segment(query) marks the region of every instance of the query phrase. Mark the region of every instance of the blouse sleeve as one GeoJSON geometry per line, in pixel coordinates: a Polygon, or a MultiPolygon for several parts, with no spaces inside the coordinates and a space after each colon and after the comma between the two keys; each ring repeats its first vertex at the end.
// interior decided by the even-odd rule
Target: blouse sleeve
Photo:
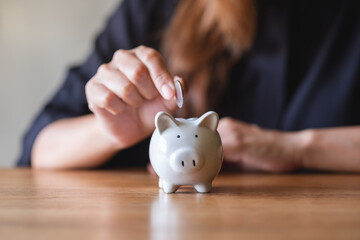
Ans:
{"type": "MultiPolygon", "coordinates": [[[[34,141],[41,130],[48,125],[55,121],[66,118],[71,118],[85,115],[90,113],[85,94],[85,85],[97,71],[98,67],[102,64],[110,61],[115,51],[119,49],[130,49],[142,45],[147,45],[156,48],[159,46],[158,31],[162,29],[165,25],[170,16],[173,3],[172,1],[142,0],[125,0],[109,19],[106,26],[96,39],[93,51],[88,58],[82,65],[69,69],[66,79],[60,88],[53,97],[40,112],[33,122],[23,138],[22,145],[22,151],[17,163],[18,166],[31,166],[31,153],[34,141]]],[[[127,154],[125,150],[123,154],[127,154]]]]}

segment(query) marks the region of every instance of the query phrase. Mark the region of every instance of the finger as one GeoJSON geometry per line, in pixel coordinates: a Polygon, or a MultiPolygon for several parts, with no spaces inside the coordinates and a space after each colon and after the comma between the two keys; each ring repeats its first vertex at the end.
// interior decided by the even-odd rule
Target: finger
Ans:
{"type": "Polygon", "coordinates": [[[99,70],[99,76],[96,81],[98,81],[102,84],[106,86],[108,89],[114,93],[127,104],[133,107],[137,107],[141,105],[143,101],[143,99],[137,89],[129,80],[124,74],[116,69],[112,69],[107,65],[103,66],[99,70]]]}
{"type": "Polygon", "coordinates": [[[88,99],[89,109],[92,110],[98,108],[107,110],[109,112],[114,115],[117,115],[121,113],[125,110],[126,104],[120,99],[111,91],[105,86],[101,84],[94,82],[90,82],[92,83],[87,84],[86,89],[88,99]]]}
{"type": "Polygon", "coordinates": [[[172,99],[175,94],[175,89],[172,76],[168,71],[166,66],[160,53],[153,49],[141,46],[133,50],[133,51],[140,60],[145,64],[155,85],[155,86],[162,96],[164,98],[168,100],[172,99]]]}
{"type": "Polygon", "coordinates": [[[142,96],[147,99],[150,100],[154,98],[158,95],[158,91],[155,87],[148,70],[144,63],[138,59],[138,57],[133,53],[128,51],[120,50],[114,54],[114,58],[111,63],[115,69],[116,68],[122,72],[136,87],[142,96]]]}

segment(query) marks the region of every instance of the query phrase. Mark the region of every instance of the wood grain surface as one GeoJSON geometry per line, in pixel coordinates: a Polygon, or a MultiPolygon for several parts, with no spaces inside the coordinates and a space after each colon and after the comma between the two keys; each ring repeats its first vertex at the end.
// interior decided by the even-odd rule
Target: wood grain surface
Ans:
{"type": "Polygon", "coordinates": [[[324,174],[304,174],[282,175],[258,174],[222,174],[215,179],[213,191],[209,194],[197,194],[192,187],[183,187],[175,194],[166,194],[157,188],[157,178],[142,170],[100,171],[37,171],[29,169],[2,169],[0,173],[0,239],[214,239],[360,239],[360,175],[324,174]]]}

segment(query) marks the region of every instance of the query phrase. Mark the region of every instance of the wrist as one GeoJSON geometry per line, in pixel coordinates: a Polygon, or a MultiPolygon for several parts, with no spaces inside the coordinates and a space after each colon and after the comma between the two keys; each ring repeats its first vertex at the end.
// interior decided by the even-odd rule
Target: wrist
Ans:
{"type": "Polygon", "coordinates": [[[309,161],[309,156],[310,152],[313,147],[313,146],[316,141],[316,133],[317,132],[312,129],[308,129],[300,131],[299,131],[295,133],[295,137],[298,144],[297,149],[298,157],[301,168],[307,169],[310,168],[309,161]]]}
{"type": "Polygon", "coordinates": [[[283,160],[287,161],[290,167],[288,168],[293,170],[305,168],[305,164],[307,152],[312,140],[312,132],[309,130],[304,131],[288,132],[276,132],[275,138],[279,140],[279,148],[282,155],[283,160]]]}
{"type": "Polygon", "coordinates": [[[95,139],[94,140],[106,151],[114,154],[123,149],[127,147],[122,145],[119,141],[105,130],[104,129],[100,122],[98,121],[94,115],[92,115],[93,127],[93,135],[95,139]]]}

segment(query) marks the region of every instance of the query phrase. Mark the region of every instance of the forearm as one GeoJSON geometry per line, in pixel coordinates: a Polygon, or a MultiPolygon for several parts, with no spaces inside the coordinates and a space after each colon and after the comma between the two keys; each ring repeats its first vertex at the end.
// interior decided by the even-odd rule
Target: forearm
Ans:
{"type": "Polygon", "coordinates": [[[35,141],[32,152],[32,166],[36,168],[65,169],[74,168],[87,168],[99,166],[113,156],[119,150],[102,132],[93,114],[80,117],[60,120],[53,123],[43,129],[40,133],[35,141]]]}
{"type": "Polygon", "coordinates": [[[303,150],[302,159],[303,167],[307,169],[314,169],[336,171],[360,172],[360,127],[341,127],[337,128],[333,128],[312,130],[307,130],[300,133],[301,137],[307,138],[307,143],[303,150]]]}
{"type": "Polygon", "coordinates": [[[263,171],[276,172],[287,172],[302,168],[307,169],[313,169],[335,171],[360,172],[360,126],[317,129],[312,129],[293,132],[287,132],[264,129],[257,126],[248,124],[229,118],[224,118],[220,120],[218,130],[222,140],[224,152],[224,160],[236,163],[244,169],[258,169],[263,171]]]}

